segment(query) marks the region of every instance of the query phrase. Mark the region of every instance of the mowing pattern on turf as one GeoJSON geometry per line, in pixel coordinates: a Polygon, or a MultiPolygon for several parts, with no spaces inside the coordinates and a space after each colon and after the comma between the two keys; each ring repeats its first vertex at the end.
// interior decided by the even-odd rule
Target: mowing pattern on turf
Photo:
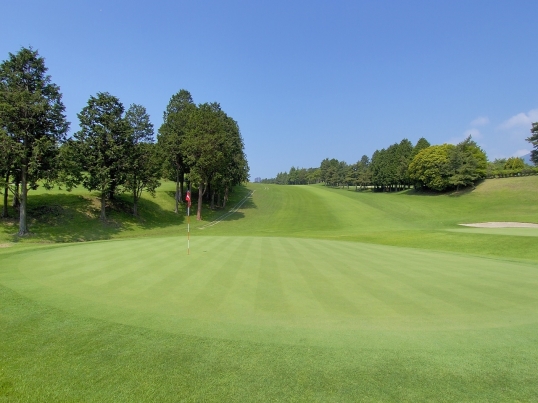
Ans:
{"type": "Polygon", "coordinates": [[[316,343],[357,343],[358,334],[372,344],[377,332],[404,332],[412,338],[425,331],[455,331],[514,326],[538,322],[538,272],[536,265],[403,248],[310,239],[248,237],[204,237],[193,237],[191,256],[186,255],[180,238],[170,238],[90,243],[51,248],[17,255],[7,262],[19,270],[11,272],[11,280],[4,275],[4,283],[29,297],[75,313],[122,323],[179,333],[213,337],[291,343],[301,340],[316,343]]]}

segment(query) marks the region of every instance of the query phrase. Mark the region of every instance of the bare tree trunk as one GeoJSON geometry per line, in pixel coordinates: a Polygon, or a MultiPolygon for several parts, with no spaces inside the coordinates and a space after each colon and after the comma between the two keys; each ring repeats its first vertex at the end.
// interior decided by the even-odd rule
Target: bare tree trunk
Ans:
{"type": "Polygon", "coordinates": [[[210,201],[210,197],[212,192],[212,188],[210,183],[208,179],[207,187],[204,192],[204,194],[207,194],[206,199],[207,197],[207,201],[210,201]]]}
{"type": "Polygon", "coordinates": [[[138,197],[137,192],[135,189],[133,192],[133,214],[134,216],[138,216],[137,205],[138,201],[138,197]]]}
{"type": "Polygon", "coordinates": [[[106,205],[106,198],[107,194],[105,190],[101,194],[101,209],[100,220],[102,221],[106,221],[106,213],[105,209],[106,205]]]}
{"type": "Polygon", "coordinates": [[[221,193],[219,192],[217,196],[217,207],[219,207],[220,209],[221,205],[221,193]]]}
{"type": "Polygon", "coordinates": [[[21,176],[20,214],[19,221],[19,229],[18,236],[24,236],[28,234],[27,221],[27,166],[24,162],[22,165],[21,176]]]}
{"type": "Polygon", "coordinates": [[[204,185],[202,182],[199,186],[198,197],[197,215],[197,219],[198,221],[202,219],[201,213],[202,209],[203,200],[204,190],[204,185]]]}
{"type": "Polygon", "coordinates": [[[215,192],[216,191],[212,190],[211,197],[211,202],[210,206],[211,210],[214,210],[215,208],[215,192]]]}
{"type": "Polygon", "coordinates": [[[4,190],[3,205],[2,217],[7,218],[8,216],[8,200],[9,184],[8,186],[9,178],[9,171],[6,175],[5,182],[4,190]]]}
{"type": "Polygon", "coordinates": [[[175,202],[175,213],[178,214],[179,210],[179,200],[181,196],[179,194],[180,189],[179,185],[180,179],[179,175],[179,171],[176,170],[176,183],[175,202]]]}
{"type": "Polygon", "coordinates": [[[8,216],[8,188],[7,184],[4,188],[3,203],[2,217],[5,218],[9,217],[8,216]]]}
{"type": "Polygon", "coordinates": [[[228,199],[228,187],[225,188],[225,193],[223,199],[223,208],[227,207],[226,206],[226,203],[228,199]]]}
{"type": "Polygon", "coordinates": [[[180,187],[179,202],[182,203],[183,203],[184,185],[184,172],[181,172],[180,175],[180,187]]]}
{"type": "Polygon", "coordinates": [[[20,184],[18,180],[16,183],[13,199],[12,204],[13,209],[14,208],[19,209],[20,203],[20,195],[19,197],[20,184]]]}

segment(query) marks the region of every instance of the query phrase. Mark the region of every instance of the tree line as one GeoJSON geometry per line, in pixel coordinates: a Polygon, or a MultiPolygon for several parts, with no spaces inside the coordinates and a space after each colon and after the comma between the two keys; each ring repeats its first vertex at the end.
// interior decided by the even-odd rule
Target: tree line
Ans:
{"type": "Polygon", "coordinates": [[[154,127],[146,110],[142,105],[133,104],[126,110],[118,98],[106,92],[100,92],[90,97],[85,107],[77,114],[80,128],[70,139],[67,135],[69,127],[60,90],[48,74],[44,59],[32,48],[23,48],[16,54],[9,53],[9,58],[0,65],[0,185],[3,195],[2,217],[8,217],[8,194],[12,194],[13,202],[19,213],[19,235],[27,235],[27,192],[41,185],[48,189],[56,185],[65,186],[68,191],[80,184],[88,190],[100,192],[101,219],[106,220],[106,203],[120,193],[128,192],[132,195],[134,216],[138,214],[138,201],[143,190],[153,195],[162,178],[176,181],[175,210],[177,214],[185,192],[185,186],[198,190],[197,218],[201,219],[203,197],[210,202],[211,207],[224,206],[232,187],[248,180],[249,168],[245,153],[243,140],[237,122],[225,113],[218,103],[194,104],[190,92],[182,90],[172,96],[163,115],[163,123],[158,130],[156,143],[154,139],[154,127]]]}
{"type": "MultiPolygon", "coordinates": [[[[355,190],[370,188],[375,191],[396,191],[410,188],[441,191],[474,185],[478,181],[484,178],[502,177],[533,174],[538,174],[538,168],[527,165],[522,158],[514,157],[506,159],[497,159],[489,163],[485,153],[470,136],[456,145],[448,144],[432,145],[424,138],[420,138],[414,146],[407,138],[380,150],[376,150],[371,157],[364,155],[354,164],[327,158],[316,168],[304,168],[292,167],[289,172],[281,172],[274,178],[261,180],[265,183],[270,183],[290,185],[297,184],[323,183],[328,186],[345,187],[355,186],[355,190]]],[[[534,163],[538,162],[538,123],[533,123],[532,134],[527,140],[533,144],[535,149],[530,155],[534,163]]]]}

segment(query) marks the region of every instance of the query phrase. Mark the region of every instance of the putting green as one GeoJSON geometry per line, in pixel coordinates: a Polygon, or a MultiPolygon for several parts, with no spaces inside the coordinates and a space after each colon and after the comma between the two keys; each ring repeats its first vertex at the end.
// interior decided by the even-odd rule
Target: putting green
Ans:
{"type": "Polygon", "coordinates": [[[78,315],[174,333],[266,343],[333,345],[362,348],[401,348],[403,343],[413,346],[435,343],[458,343],[457,333],[464,330],[466,338],[472,337],[473,331],[519,326],[538,323],[538,264],[370,244],[308,239],[268,237],[224,237],[197,236],[191,239],[191,255],[187,256],[184,237],[153,238],[52,246],[4,255],[0,280],[2,284],[29,298],[78,315]]]}

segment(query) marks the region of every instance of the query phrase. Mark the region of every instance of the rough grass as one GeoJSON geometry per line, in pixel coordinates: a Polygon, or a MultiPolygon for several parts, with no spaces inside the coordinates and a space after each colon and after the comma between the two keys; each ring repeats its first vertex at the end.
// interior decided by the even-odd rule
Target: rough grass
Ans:
{"type": "MultiPolygon", "coordinates": [[[[412,193],[376,194],[313,186],[291,187],[248,185],[255,192],[242,209],[221,223],[203,230],[197,228],[223,213],[218,211],[206,216],[203,224],[194,223],[190,256],[186,256],[185,219],[170,212],[174,203],[167,183],[154,199],[144,199],[140,218],[130,218],[126,199],[111,211],[109,223],[101,224],[94,216],[92,194],[33,194],[32,238],[20,240],[10,234],[10,225],[3,224],[2,243],[14,245],[0,250],[0,401],[459,401],[538,401],[538,272],[537,237],[532,234],[482,233],[456,225],[463,222],[492,221],[536,221],[537,177],[485,181],[473,192],[435,196],[412,193]],[[93,239],[100,242],[50,244],[93,239]]],[[[247,194],[248,188],[237,189],[232,204],[247,194]]]]}

